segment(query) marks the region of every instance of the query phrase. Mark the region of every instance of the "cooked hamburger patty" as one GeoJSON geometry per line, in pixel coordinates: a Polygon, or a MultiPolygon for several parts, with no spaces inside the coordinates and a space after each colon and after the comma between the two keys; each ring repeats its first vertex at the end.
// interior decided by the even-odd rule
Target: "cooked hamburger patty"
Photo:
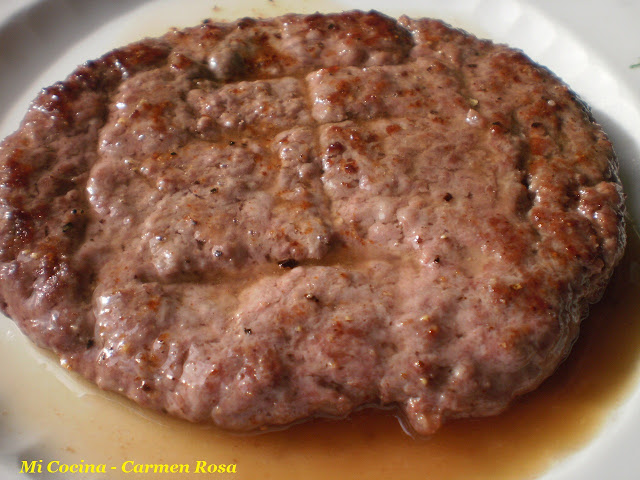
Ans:
{"type": "Polygon", "coordinates": [[[4,310],[34,342],[59,354],[62,364],[109,390],[120,392],[139,403],[190,420],[242,431],[282,425],[319,415],[342,416],[364,405],[398,406],[415,432],[431,434],[448,418],[490,415],[503,410],[514,397],[536,388],[568,353],[589,304],[599,298],[624,247],[623,200],[614,153],[606,136],[566,85],[518,51],[480,39],[432,19],[392,19],[376,13],[351,12],[204,24],[126,46],[78,68],[65,80],[41,91],[18,131],[0,145],[0,296],[4,310]]]}

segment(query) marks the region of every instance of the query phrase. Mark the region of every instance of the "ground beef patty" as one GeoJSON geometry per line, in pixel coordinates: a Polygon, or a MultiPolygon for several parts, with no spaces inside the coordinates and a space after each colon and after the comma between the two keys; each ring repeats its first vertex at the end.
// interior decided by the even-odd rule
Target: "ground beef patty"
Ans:
{"type": "Polygon", "coordinates": [[[78,371],[104,389],[120,392],[139,403],[190,420],[242,431],[281,425],[318,415],[342,416],[363,405],[398,406],[415,432],[431,434],[448,418],[489,415],[502,411],[513,398],[536,387],[568,353],[589,303],[598,299],[624,247],[623,200],[612,146],[584,107],[561,81],[517,51],[479,39],[434,20],[391,19],[376,13],[350,12],[204,24],[124,47],[78,68],[69,78],[42,91],[19,129],[0,146],[0,295],[3,308],[38,345],[53,350],[67,368],[78,371]]]}

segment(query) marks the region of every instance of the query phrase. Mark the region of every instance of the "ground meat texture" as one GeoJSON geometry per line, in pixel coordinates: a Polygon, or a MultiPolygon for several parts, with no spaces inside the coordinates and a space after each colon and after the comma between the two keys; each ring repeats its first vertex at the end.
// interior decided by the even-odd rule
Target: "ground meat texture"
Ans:
{"type": "Polygon", "coordinates": [[[598,300],[625,245],[623,196],[612,146],[577,97],[553,75],[517,51],[479,39],[432,19],[393,18],[356,11],[329,15],[289,15],[272,19],[211,22],[124,47],[86,64],[38,96],[19,130],[0,144],[0,306],[36,344],[53,350],[64,364],[106,389],[120,392],[141,404],[190,420],[245,431],[279,426],[320,415],[342,416],[361,406],[397,406],[410,428],[422,434],[434,433],[446,419],[494,414],[549,376],[569,351],[590,302],[598,300]]]}

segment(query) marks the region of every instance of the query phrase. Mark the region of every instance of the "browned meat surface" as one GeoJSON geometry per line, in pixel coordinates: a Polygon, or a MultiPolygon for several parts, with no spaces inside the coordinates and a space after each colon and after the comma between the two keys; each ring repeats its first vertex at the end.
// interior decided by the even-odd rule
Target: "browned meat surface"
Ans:
{"type": "Polygon", "coordinates": [[[397,405],[417,433],[432,433],[448,418],[488,415],[501,411],[516,396],[535,388],[567,355],[590,302],[598,299],[624,247],[623,201],[614,154],[606,136],[567,87],[520,52],[476,38],[434,20],[391,19],[376,13],[349,12],[335,15],[287,16],[265,20],[244,19],[230,24],[207,23],[127,46],[80,67],[64,81],[42,91],[19,130],[0,145],[0,296],[2,309],[39,345],[55,351],[64,366],[76,370],[105,389],[120,392],[139,403],[188,419],[243,431],[280,425],[319,415],[343,415],[362,405],[397,405]]]}

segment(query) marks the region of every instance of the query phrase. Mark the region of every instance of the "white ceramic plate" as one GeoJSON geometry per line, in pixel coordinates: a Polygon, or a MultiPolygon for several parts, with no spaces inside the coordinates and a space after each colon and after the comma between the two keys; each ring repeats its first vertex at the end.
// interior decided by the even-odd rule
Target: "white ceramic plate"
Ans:
{"type": "MultiPolygon", "coordinates": [[[[551,68],[591,105],[595,116],[609,134],[619,154],[632,218],[640,218],[640,197],[632,187],[640,184],[640,68],[630,68],[640,61],[640,33],[635,23],[640,16],[640,3],[601,0],[596,2],[566,1],[449,0],[445,2],[437,0],[333,0],[329,2],[314,0],[155,0],[67,0],[49,1],[27,0],[0,0],[0,138],[16,129],[29,103],[41,88],[65,77],[76,65],[116,47],[145,36],[159,35],[172,26],[188,26],[208,17],[232,19],[242,16],[271,16],[288,12],[335,11],[354,8],[379,10],[387,14],[438,17],[478,35],[521,48],[535,60],[551,68]]],[[[3,344],[7,349],[27,348],[28,352],[17,358],[24,368],[13,373],[4,364],[0,373],[0,436],[0,478],[12,480],[28,476],[19,472],[18,461],[34,451],[32,458],[57,458],[47,446],[60,440],[41,432],[38,426],[49,415],[67,415],[67,422],[74,422],[69,413],[47,411],[46,388],[62,381],[74,396],[90,396],[83,385],[60,373],[59,368],[29,348],[6,318],[0,321],[0,336],[9,340],[3,344]],[[40,389],[21,389],[21,375],[28,379],[39,378],[40,389]],[[44,396],[37,398],[16,398],[25,392],[44,396]],[[42,416],[18,417],[35,411],[42,412],[42,416]]],[[[635,452],[640,439],[640,389],[636,387],[612,414],[600,434],[583,449],[561,462],[543,476],[544,480],[615,480],[636,479],[640,468],[640,456],[635,452]]],[[[78,474],[43,474],[33,478],[85,478],[78,474]]],[[[126,453],[127,432],[121,438],[126,453]]],[[[88,433],[80,430],[72,434],[81,437],[88,433]]]]}

